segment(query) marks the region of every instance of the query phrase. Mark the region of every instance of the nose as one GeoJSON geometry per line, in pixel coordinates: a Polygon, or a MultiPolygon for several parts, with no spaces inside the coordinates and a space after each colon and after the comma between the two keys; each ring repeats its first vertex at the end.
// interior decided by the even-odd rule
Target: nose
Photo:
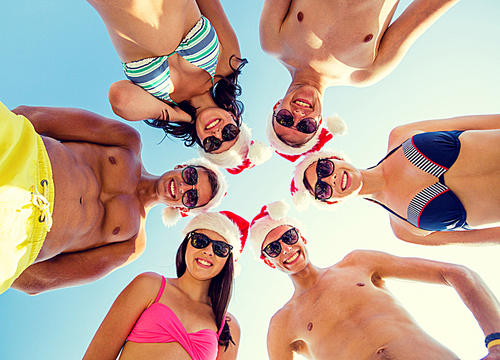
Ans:
{"type": "Polygon", "coordinates": [[[182,194],[190,190],[195,188],[195,185],[191,185],[187,184],[183,181],[182,180],[179,184],[180,192],[182,194]]]}
{"type": "Polygon", "coordinates": [[[213,251],[213,245],[211,244],[209,244],[203,251],[204,254],[208,256],[214,256],[213,251]]]}
{"type": "Polygon", "coordinates": [[[292,249],[291,245],[288,245],[282,242],[281,242],[282,244],[283,254],[285,254],[289,253],[292,249]]]}

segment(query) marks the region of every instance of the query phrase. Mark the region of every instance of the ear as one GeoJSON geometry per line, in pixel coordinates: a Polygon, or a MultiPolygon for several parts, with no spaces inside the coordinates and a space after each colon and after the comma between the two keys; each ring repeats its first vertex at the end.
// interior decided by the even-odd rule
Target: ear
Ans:
{"type": "Polygon", "coordinates": [[[281,104],[282,100],[281,98],[279,101],[278,99],[278,102],[274,105],[273,110],[274,112],[280,104],[281,104]]]}
{"type": "Polygon", "coordinates": [[[270,260],[266,258],[265,260],[264,258],[264,263],[270,267],[274,269],[277,267],[270,261],[270,260]]]}
{"type": "Polygon", "coordinates": [[[301,235],[302,242],[305,244],[307,244],[307,240],[301,235]]]}

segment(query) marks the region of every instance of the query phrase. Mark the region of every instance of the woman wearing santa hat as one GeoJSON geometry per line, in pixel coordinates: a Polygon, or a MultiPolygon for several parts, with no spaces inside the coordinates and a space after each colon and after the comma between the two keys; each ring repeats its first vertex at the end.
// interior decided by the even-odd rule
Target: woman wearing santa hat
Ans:
{"type": "Polygon", "coordinates": [[[228,210],[217,213],[203,213],[192,219],[184,230],[184,239],[177,252],[176,260],[177,278],[167,278],[155,273],[144,273],[136,277],[118,296],[94,337],[83,359],[116,359],[121,350],[121,359],[141,359],[210,360],[235,359],[239,345],[240,330],[236,319],[227,310],[232,291],[234,264],[243,250],[247,238],[249,222],[228,210]]]}
{"type": "Polygon", "coordinates": [[[406,124],[393,129],[389,137],[388,153],[378,164],[367,169],[359,169],[344,160],[340,154],[330,151],[325,151],[308,154],[296,167],[292,186],[293,200],[299,209],[305,209],[310,202],[322,209],[333,209],[333,205],[352,197],[362,197],[380,205],[389,212],[392,230],[397,237],[405,241],[426,245],[440,245],[452,243],[466,244],[498,244],[500,237],[500,228],[496,223],[500,222],[500,189],[497,185],[500,179],[500,115],[477,115],[440,120],[432,120],[406,124]]]}

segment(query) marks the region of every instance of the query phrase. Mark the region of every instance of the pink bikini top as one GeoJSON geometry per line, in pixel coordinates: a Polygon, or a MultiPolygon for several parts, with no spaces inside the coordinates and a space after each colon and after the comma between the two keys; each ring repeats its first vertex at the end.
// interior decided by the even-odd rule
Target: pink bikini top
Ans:
{"type": "Polygon", "coordinates": [[[187,333],[184,327],[174,312],[166,305],[158,302],[164,290],[166,279],[162,276],[162,284],[154,303],[143,312],[126,340],[141,343],[161,343],[178,342],[187,352],[193,360],[215,360],[218,353],[218,340],[223,327],[223,323],[218,334],[210,329],[205,329],[192,333],[187,333]]]}

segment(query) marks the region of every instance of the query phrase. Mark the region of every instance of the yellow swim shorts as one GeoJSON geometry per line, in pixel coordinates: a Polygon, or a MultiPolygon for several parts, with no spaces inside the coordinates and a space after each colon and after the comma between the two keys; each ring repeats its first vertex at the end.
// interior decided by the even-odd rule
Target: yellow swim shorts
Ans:
{"type": "Polygon", "coordinates": [[[23,116],[19,116],[13,113],[0,102],[0,294],[8,289],[19,275],[30,265],[34,262],[41,248],[52,223],[52,217],[54,197],[54,188],[51,164],[42,139],[35,131],[33,125],[23,116]]]}

